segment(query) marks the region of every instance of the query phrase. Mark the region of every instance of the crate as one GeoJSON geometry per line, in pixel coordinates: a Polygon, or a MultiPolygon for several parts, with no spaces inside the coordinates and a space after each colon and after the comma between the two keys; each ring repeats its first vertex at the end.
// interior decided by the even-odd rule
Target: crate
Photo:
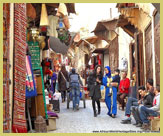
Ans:
{"type": "Polygon", "coordinates": [[[28,42],[28,47],[31,54],[31,58],[32,68],[40,67],[40,50],[39,43],[37,42],[30,42],[32,41],[28,42]]]}
{"type": "Polygon", "coordinates": [[[150,127],[151,131],[160,131],[160,116],[156,117],[151,117],[149,118],[150,122],[150,127]]]}

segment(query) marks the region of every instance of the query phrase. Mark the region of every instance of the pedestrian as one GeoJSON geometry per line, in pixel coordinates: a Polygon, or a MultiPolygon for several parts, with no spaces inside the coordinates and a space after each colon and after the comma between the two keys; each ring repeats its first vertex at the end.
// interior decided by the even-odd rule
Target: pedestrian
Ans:
{"type": "Polygon", "coordinates": [[[75,72],[77,71],[73,68],[70,75],[69,74],[70,87],[72,90],[71,89],[72,93],[73,107],[73,111],[75,109],[79,110],[80,95],[80,85],[83,86],[82,80],[81,79],[78,73],[75,72]]]}
{"type": "Polygon", "coordinates": [[[97,65],[94,70],[94,72],[89,75],[88,82],[88,86],[89,96],[90,96],[92,100],[92,104],[94,115],[94,117],[97,117],[96,104],[94,103],[97,103],[98,109],[98,113],[99,115],[101,111],[100,100],[101,96],[101,92],[100,87],[101,87],[103,74],[102,73],[102,69],[100,65],[97,65]]]}
{"type": "Polygon", "coordinates": [[[120,90],[117,94],[117,99],[119,103],[122,107],[123,112],[124,110],[125,104],[124,100],[126,97],[127,96],[128,96],[130,84],[130,81],[128,77],[127,79],[127,71],[123,71],[122,74],[122,80],[120,81],[119,90],[120,90]]]}
{"type": "Polygon", "coordinates": [[[54,95],[56,87],[57,74],[55,72],[51,71],[51,90],[54,95]]]}
{"type": "Polygon", "coordinates": [[[66,90],[68,89],[66,83],[67,82],[69,82],[68,73],[66,70],[65,65],[62,65],[61,68],[60,72],[59,70],[58,78],[58,82],[59,92],[61,92],[62,102],[65,102],[66,96],[66,90]]]}
{"type": "Polygon", "coordinates": [[[108,111],[107,115],[111,116],[111,117],[115,118],[115,117],[117,113],[117,92],[118,88],[117,88],[120,81],[119,71],[117,68],[115,71],[115,75],[113,78],[111,75],[111,70],[109,66],[106,66],[105,69],[105,76],[103,78],[103,85],[104,85],[106,89],[105,94],[105,102],[108,109],[108,111]],[[111,103],[111,98],[113,92],[113,103],[111,103]]]}
{"type": "Polygon", "coordinates": [[[148,118],[149,116],[153,116],[155,117],[160,115],[160,85],[157,85],[155,89],[154,90],[155,96],[153,102],[153,107],[147,108],[149,107],[143,106],[141,106],[140,109],[140,117],[143,123],[142,128],[142,129],[147,130],[151,128],[149,128],[150,126],[148,118]]]}

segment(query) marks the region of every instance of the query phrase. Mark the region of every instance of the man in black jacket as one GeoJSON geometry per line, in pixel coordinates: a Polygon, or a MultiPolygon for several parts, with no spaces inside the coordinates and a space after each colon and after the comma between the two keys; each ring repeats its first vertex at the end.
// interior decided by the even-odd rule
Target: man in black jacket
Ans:
{"type": "MultiPolygon", "coordinates": [[[[154,95],[152,91],[146,91],[144,86],[141,87],[140,86],[138,90],[140,95],[141,95],[141,99],[139,101],[136,99],[131,97],[130,96],[126,105],[126,111],[125,113],[128,118],[121,121],[123,122],[120,123],[125,124],[131,124],[131,118],[130,116],[132,110],[132,113],[136,121],[136,123],[134,125],[138,126],[136,127],[141,127],[141,125],[142,123],[140,118],[139,115],[138,109],[139,105],[143,105],[147,107],[151,107],[153,102],[154,95]]],[[[147,82],[148,84],[148,81],[147,82]]]]}
{"type": "Polygon", "coordinates": [[[152,107],[153,100],[154,96],[154,93],[150,91],[147,91],[143,90],[145,91],[141,92],[142,93],[141,96],[143,96],[142,100],[138,101],[139,106],[133,106],[131,107],[132,111],[131,109],[134,118],[136,122],[134,125],[138,126],[136,127],[141,127],[142,126],[142,122],[139,114],[139,110],[141,106],[141,105],[145,105],[144,106],[149,108],[152,107]]]}

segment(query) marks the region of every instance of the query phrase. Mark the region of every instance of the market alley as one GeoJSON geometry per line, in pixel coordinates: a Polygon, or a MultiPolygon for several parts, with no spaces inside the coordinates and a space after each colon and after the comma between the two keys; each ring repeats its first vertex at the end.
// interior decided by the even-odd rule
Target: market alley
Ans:
{"type": "MultiPolygon", "coordinates": [[[[72,109],[72,100],[70,103],[70,109],[67,109],[66,106],[67,103],[59,103],[61,104],[60,107],[61,109],[59,114],[58,112],[59,117],[56,121],[57,126],[55,127],[58,128],[54,131],[49,131],[49,133],[91,133],[101,131],[101,134],[103,130],[103,132],[108,133],[112,131],[114,133],[118,132],[123,132],[127,131],[128,132],[130,131],[134,133],[137,132],[139,133],[139,131],[141,132],[143,131],[139,128],[133,125],[129,124],[122,124],[120,123],[121,121],[124,117],[124,111],[120,110],[118,110],[118,112],[117,117],[113,119],[107,115],[107,111],[106,104],[103,102],[101,102],[101,113],[96,119],[93,115],[92,105],[91,100],[86,100],[86,107],[84,110],[83,105],[83,101],[80,101],[80,106],[79,111],[75,111],[75,113],[72,109]]],[[[132,123],[135,123],[134,119],[133,121],[132,119],[132,123]]]]}

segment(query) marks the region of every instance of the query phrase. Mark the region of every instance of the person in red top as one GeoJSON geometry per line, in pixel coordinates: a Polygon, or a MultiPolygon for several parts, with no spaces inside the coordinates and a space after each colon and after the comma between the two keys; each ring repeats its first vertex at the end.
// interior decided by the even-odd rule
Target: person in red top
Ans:
{"type": "Polygon", "coordinates": [[[122,107],[122,110],[124,110],[125,103],[124,102],[125,97],[127,96],[129,92],[130,82],[129,78],[127,78],[127,73],[128,72],[124,71],[122,73],[122,80],[120,81],[119,90],[120,90],[117,94],[117,99],[120,105],[121,103],[122,107]]]}

